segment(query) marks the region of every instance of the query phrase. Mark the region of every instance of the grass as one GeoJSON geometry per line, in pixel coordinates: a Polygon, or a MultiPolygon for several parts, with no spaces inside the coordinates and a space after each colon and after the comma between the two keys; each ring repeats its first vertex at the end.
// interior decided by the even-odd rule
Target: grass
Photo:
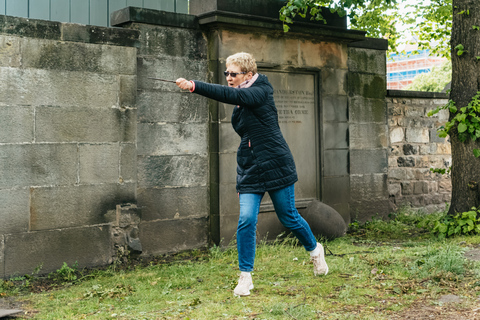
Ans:
{"type": "Polygon", "coordinates": [[[24,302],[35,319],[387,319],[408,309],[411,304],[419,301],[432,306],[438,305],[440,295],[453,294],[463,297],[463,308],[475,302],[480,289],[480,264],[463,259],[463,253],[470,246],[480,244],[480,236],[471,236],[440,240],[417,226],[423,215],[404,212],[387,222],[375,219],[363,225],[352,225],[352,232],[345,237],[326,242],[327,260],[330,270],[327,276],[314,277],[308,255],[294,238],[279,238],[272,243],[261,242],[258,246],[253,277],[255,288],[249,297],[237,298],[231,293],[238,280],[237,252],[231,245],[226,248],[214,247],[208,250],[187,252],[171,257],[161,257],[150,264],[121,269],[116,266],[83,274],[65,265],[49,278],[57,282],[59,287],[36,293],[31,292],[38,280],[22,277],[0,282],[0,295],[12,296],[24,302]]]}

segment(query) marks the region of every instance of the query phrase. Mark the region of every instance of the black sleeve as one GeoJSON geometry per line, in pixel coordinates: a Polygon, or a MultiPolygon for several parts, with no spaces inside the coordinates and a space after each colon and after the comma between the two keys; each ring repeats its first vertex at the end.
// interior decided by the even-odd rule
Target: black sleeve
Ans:
{"type": "Polygon", "coordinates": [[[222,85],[212,84],[194,80],[195,87],[193,92],[220,102],[248,107],[255,107],[262,106],[266,99],[267,99],[268,93],[263,86],[254,86],[247,88],[234,88],[222,85]]]}

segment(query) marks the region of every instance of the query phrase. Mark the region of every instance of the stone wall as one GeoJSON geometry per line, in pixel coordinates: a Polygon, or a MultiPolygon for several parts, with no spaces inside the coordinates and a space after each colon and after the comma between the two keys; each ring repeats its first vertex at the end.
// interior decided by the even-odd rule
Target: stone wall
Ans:
{"type": "Polygon", "coordinates": [[[113,251],[111,236],[111,225],[104,217],[108,210],[115,210],[116,204],[135,201],[136,187],[136,62],[138,31],[86,26],[0,16],[0,245],[0,276],[29,273],[42,264],[42,273],[54,270],[64,262],[70,265],[77,262],[80,267],[105,264],[112,261],[113,251]]]}
{"type": "Polygon", "coordinates": [[[448,95],[440,93],[410,92],[404,91],[389,91],[386,98],[388,109],[388,115],[390,140],[388,186],[391,209],[396,210],[404,206],[420,209],[427,212],[443,210],[451,198],[451,183],[450,176],[431,172],[430,168],[448,169],[451,164],[451,150],[448,138],[439,138],[436,130],[448,120],[448,110],[443,110],[430,118],[426,114],[438,106],[445,105],[448,101],[448,95]]]}
{"type": "Polygon", "coordinates": [[[386,55],[387,43],[379,39],[370,39],[360,42],[355,42],[349,45],[348,78],[348,103],[349,125],[350,155],[350,189],[351,195],[350,210],[351,218],[363,222],[373,216],[386,217],[389,212],[387,176],[388,172],[388,137],[387,116],[385,100],[386,86],[386,55]]]}
{"type": "Polygon", "coordinates": [[[140,32],[140,40],[137,59],[137,107],[138,111],[137,136],[138,185],[137,200],[142,213],[142,221],[140,225],[140,238],[145,256],[207,246],[209,231],[208,221],[210,204],[209,193],[209,143],[211,139],[209,131],[209,117],[207,100],[189,92],[181,91],[175,84],[147,79],[151,77],[175,80],[180,77],[205,80],[208,74],[207,52],[206,43],[194,16],[137,8],[126,8],[115,13],[112,17],[112,24],[140,32]]]}

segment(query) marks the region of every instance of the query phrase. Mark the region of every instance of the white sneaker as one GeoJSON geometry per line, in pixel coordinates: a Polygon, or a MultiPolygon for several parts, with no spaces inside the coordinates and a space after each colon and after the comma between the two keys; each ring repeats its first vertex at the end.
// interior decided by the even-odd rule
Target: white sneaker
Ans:
{"type": "Polygon", "coordinates": [[[323,247],[320,243],[316,243],[318,248],[319,246],[320,252],[318,255],[311,257],[312,262],[313,260],[314,268],[314,274],[315,276],[320,275],[327,275],[329,269],[324,256],[324,251],[323,247]]]}
{"type": "Polygon", "coordinates": [[[252,278],[250,273],[246,274],[242,272],[239,279],[238,284],[234,290],[234,295],[237,296],[246,296],[250,295],[250,290],[254,288],[252,278]]]}

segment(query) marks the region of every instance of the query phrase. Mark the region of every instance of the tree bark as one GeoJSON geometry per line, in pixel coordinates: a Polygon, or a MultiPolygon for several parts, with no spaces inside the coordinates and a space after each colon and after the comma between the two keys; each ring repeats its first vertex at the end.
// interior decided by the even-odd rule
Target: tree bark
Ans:
{"type": "MultiPolygon", "coordinates": [[[[450,97],[456,104],[457,109],[467,106],[480,89],[480,61],[475,57],[480,56],[480,31],[473,26],[480,26],[480,0],[453,0],[453,18],[451,44],[452,55],[452,83],[450,97]],[[455,47],[459,44],[463,44],[465,52],[459,56],[455,47]]],[[[458,132],[456,126],[449,132],[452,149],[452,196],[449,214],[468,211],[474,206],[478,208],[480,204],[480,159],[474,156],[473,149],[480,149],[480,140],[472,141],[469,137],[465,143],[459,140],[458,132]]],[[[451,113],[450,120],[456,115],[451,113]]]]}

